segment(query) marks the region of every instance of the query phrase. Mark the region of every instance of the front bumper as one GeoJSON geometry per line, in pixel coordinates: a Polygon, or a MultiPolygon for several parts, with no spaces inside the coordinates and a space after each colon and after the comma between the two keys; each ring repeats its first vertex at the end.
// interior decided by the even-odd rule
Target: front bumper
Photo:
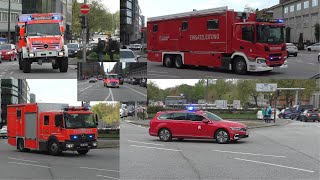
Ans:
{"type": "Polygon", "coordinates": [[[1,57],[3,60],[11,60],[13,55],[11,54],[2,54],[1,57]]]}
{"type": "Polygon", "coordinates": [[[276,69],[281,69],[286,68],[288,67],[287,60],[284,61],[284,64],[280,65],[282,66],[276,67],[270,67],[265,63],[266,59],[262,58],[258,58],[254,61],[249,61],[248,67],[248,71],[253,72],[257,72],[270,71],[276,69]],[[257,63],[259,62],[261,62],[261,63],[257,63]],[[260,61],[265,61],[263,62],[260,61]]]}
{"type": "Polygon", "coordinates": [[[31,58],[29,59],[38,58],[50,58],[63,57],[67,57],[67,55],[65,51],[60,51],[49,50],[45,51],[42,51],[28,52],[27,56],[29,57],[23,57],[26,58],[31,58]]]}
{"type": "Polygon", "coordinates": [[[0,137],[7,137],[8,136],[7,133],[0,133],[0,137]]]}
{"type": "Polygon", "coordinates": [[[66,141],[62,143],[62,149],[65,151],[71,150],[69,151],[83,150],[96,149],[97,147],[97,141],[82,142],[74,141],[66,141]]]}
{"type": "Polygon", "coordinates": [[[107,87],[119,87],[119,83],[107,83],[107,87]]]}
{"type": "Polygon", "coordinates": [[[305,120],[308,121],[319,121],[320,120],[318,116],[314,116],[316,117],[306,117],[305,120]]]}

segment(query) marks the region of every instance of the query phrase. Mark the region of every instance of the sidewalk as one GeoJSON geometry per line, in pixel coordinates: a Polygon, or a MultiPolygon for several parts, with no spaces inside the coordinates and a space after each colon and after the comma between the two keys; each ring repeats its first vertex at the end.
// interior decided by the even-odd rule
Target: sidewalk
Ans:
{"type": "MultiPolygon", "coordinates": [[[[282,126],[287,124],[291,122],[292,122],[292,120],[286,119],[276,119],[276,122],[271,121],[271,123],[265,123],[264,121],[260,120],[239,120],[229,119],[230,120],[228,121],[233,121],[242,123],[248,126],[249,129],[259,128],[275,126],[282,126]]],[[[149,127],[150,119],[146,120],[136,120],[132,117],[127,117],[123,119],[123,120],[130,123],[147,127],[149,127]]],[[[227,119],[225,119],[225,120],[229,120],[227,119]]]]}
{"type": "Polygon", "coordinates": [[[120,146],[119,143],[119,139],[110,139],[98,138],[98,149],[107,148],[118,148],[120,146]]]}

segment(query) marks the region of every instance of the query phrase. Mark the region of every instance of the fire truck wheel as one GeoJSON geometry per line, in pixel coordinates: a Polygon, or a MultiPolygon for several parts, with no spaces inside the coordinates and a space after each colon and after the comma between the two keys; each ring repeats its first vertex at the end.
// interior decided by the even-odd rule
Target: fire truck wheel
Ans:
{"type": "Polygon", "coordinates": [[[52,64],[52,68],[54,69],[58,69],[59,68],[59,64],[57,62],[56,64],[52,64]]]}
{"type": "Polygon", "coordinates": [[[182,61],[182,57],[179,55],[177,55],[175,59],[175,64],[176,68],[181,69],[182,69],[184,65],[182,61]]]}
{"type": "Polygon", "coordinates": [[[68,58],[63,58],[65,59],[61,59],[59,62],[59,66],[60,72],[67,72],[68,70],[68,58]]]}
{"type": "Polygon", "coordinates": [[[169,67],[169,68],[173,66],[173,64],[172,59],[170,55],[166,55],[164,61],[164,66],[169,67]]]}
{"type": "Polygon", "coordinates": [[[31,69],[31,64],[27,59],[23,59],[22,62],[22,69],[24,73],[30,73],[31,69]]]}
{"type": "Polygon", "coordinates": [[[237,57],[234,62],[233,64],[233,68],[236,74],[243,75],[247,73],[247,66],[245,60],[241,57],[237,57]]]}
{"type": "Polygon", "coordinates": [[[22,139],[18,139],[17,146],[18,146],[17,149],[21,152],[26,152],[30,150],[28,149],[24,148],[24,140],[22,139]]]}
{"type": "Polygon", "coordinates": [[[80,155],[84,155],[88,153],[90,151],[88,150],[77,150],[77,151],[80,155]]]}
{"type": "Polygon", "coordinates": [[[48,149],[50,154],[55,156],[60,155],[62,151],[60,145],[59,147],[59,143],[55,140],[51,140],[49,143],[48,149]]]}

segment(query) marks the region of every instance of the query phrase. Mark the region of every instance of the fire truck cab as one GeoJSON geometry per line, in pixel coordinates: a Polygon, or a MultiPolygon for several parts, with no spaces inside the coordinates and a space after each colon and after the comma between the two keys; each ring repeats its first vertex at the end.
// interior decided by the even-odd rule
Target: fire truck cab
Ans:
{"type": "Polygon", "coordinates": [[[91,149],[97,148],[97,116],[85,107],[69,107],[65,104],[35,103],[31,104],[27,104],[9,105],[7,110],[8,142],[11,146],[16,146],[18,150],[23,151],[35,150],[46,151],[53,155],[58,155],[62,153],[62,151],[76,151],[80,154],[86,154],[91,149]]]}
{"type": "Polygon", "coordinates": [[[64,26],[63,15],[56,13],[49,13],[47,14],[23,14],[19,16],[18,23],[16,27],[16,44],[17,48],[19,63],[19,69],[26,73],[30,73],[31,69],[31,64],[36,61],[40,66],[43,63],[52,63],[52,69],[58,69],[62,72],[67,72],[68,68],[68,49],[64,42],[64,26]]]}
{"type": "Polygon", "coordinates": [[[186,65],[203,66],[235,71],[238,74],[245,74],[249,72],[271,71],[275,68],[287,68],[286,55],[286,47],[284,39],[284,25],[283,20],[279,20],[257,19],[254,13],[235,12],[235,11],[226,7],[219,8],[182,13],[151,18],[148,19],[147,27],[148,39],[148,60],[156,62],[162,62],[163,66],[170,67],[182,68],[186,65]]]}

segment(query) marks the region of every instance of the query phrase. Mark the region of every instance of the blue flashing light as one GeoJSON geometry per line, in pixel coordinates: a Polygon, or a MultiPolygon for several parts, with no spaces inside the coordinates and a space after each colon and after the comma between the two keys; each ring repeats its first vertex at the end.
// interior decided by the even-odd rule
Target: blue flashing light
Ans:
{"type": "Polygon", "coordinates": [[[59,17],[57,16],[53,16],[53,17],[54,20],[58,20],[59,17]]]}
{"type": "Polygon", "coordinates": [[[89,135],[89,138],[93,138],[93,135],[89,135]]]}
{"type": "Polygon", "coordinates": [[[270,57],[270,60],[273,60],[273,57],[270,57]]]}
{"type": "Polygon", "coordinates": [[[32,20],[32,17],[30,15],[27,19],[28,21],[32,20]]]}
{"type": "Polygon", "coordinates": [[[74,139],[78,139],[78,136],[75,135],[71,137],[74,139]]]}
{"type": "Polygon", "coordinates": [[[284,23],[284,20],[282,19],[278,19],[277,22],[280,23],[284,23]]]}
{"type": "Polygon", "coordinates": [[[186,108],[190,111],[193,111],[195,108],[192,106],[190,106],[186,108]]]}

